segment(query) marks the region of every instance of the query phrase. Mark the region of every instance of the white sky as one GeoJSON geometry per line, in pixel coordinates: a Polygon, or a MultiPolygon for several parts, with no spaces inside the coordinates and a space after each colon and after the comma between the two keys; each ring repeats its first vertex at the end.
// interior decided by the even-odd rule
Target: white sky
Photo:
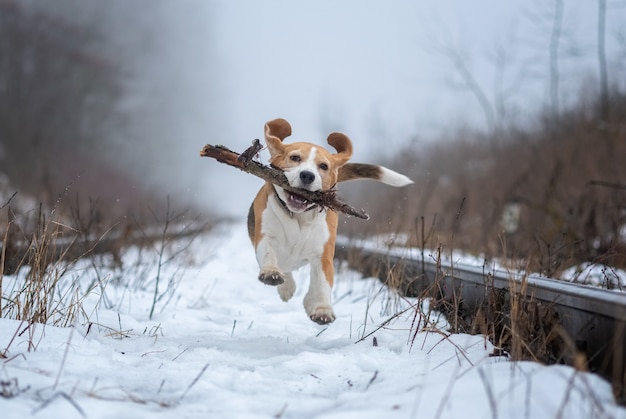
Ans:
{"type": "MultiPolygon", "coordinates": [[[[511,57],[511,66],[531,56],[545,58],[545,63],[534,62],[535,80],[525,82],[525,92],[515,92],[520,102],[531,106],[546,100],[548,27],[545,34],[530,22],[529,13],[544,15],[548,21],[553,6],[552,2],[500,1],[491,0],[476,2],[455,1],[421,2],[402,0],[387,2],[361,0],[336,2],[239,1],[233,2],[221,1],[216,11],[216,37],[231,106],[230,113],[245,137],[251,132],[259,132],[264,121],[281,115],[292,121],[296,133],[324,138],[328,127],[344,130],[356,140],[373,139],[378,134],[386,134],[385,143],[418,134],[432,136],[457,119],[482,128],[484,123],[480,109],[472,96],[450,84],[456,79],[454,69],[445,57],[437,53],[436,42],[454,45],[467,56],[467,63],[487,95],[493,98],[495,64],[488,62],[496,47],[501,44],[511,57]]],[[[596,18],[595,1],[565,1],[563,50],[573,45],[585,55],[595,59],[596,18]]],[[[595,71],[595,61],[572,65],[564,50],[560,64],[564,84],[570,81],[574,68],[595,71]]],[[[507,83],[515,82],[512,75],[507,83]]]]}

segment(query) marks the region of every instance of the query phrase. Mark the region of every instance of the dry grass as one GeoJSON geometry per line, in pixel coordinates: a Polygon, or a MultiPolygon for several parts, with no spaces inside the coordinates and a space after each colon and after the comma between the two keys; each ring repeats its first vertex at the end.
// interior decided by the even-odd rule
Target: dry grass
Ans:
{"type": "Polygon", "coordinates": [[[13,228],[19,229],[14,218],[6,228],[3,250],[20,247],[25,251],[16,253],[12,256],[20,259],[11,268],[16,273],[10,289],[3,289],[1,313],[3,317],[26,321],[30,324],[38,323],[67,326],[73,323],[82,310],[82,301],[94,288],[82,289],[76,277],[72,278],[71,268],[80,258],[68,258],[68,251],[73,245],[77,237],[68,226],[54,218],[46,217],[40,207],[35,230],[29,234],[22,231],[22,240],[16,239],[17,235],[13,235],[14,243],[9,243],[9,233],[13,228]]]}
{"type": "MultiPolygon", "coordinates": [[[[422,340],[426,343],[426,337],[433,334],[441,336],[438,344],[455,344],[449,339],[452,333],[481,334],[493,344],[494,349],[488,356],[505,357],[513,361],[532,361],[544,364],[568,364],[574,368],[561,409],[565,406],[570,392],[577,391],[573,382],[582,380],[584,385],[589,385],[580,373],[589,371],[589,361],[585,353],[577,348],[576,344],[562,326],[561,320],[552,304],[541,303],[528,293],[527,277],[517,280],[511,280],[508,289],[497,290],[493,285],[486,287],[488,294],[476,305],[466,304],[462,299],[462,292],[454,293],[449,290],[450,281],[439,267],[433,283],[427,284],[421,280],[414,282],[409,275],[416,275],[404,260],[399,260],[388,269],[384,266],[377,270],[380,280],[399,285],[401,289],[410,289],[419,297],[408,300],[398,289],[387,292],[396,296],[399,309],[378,325],[369,325],[370,331],[366,333],[368,313],[365,313],[365,324],[357,342],[368,340],[382,329],[395,330],[392,323],[397,319],[413,316],[408,332],[408,343],[412,349],[422,340]],[[410,277],[403,280],[395,276],[399,271],[410,277]],[[413,282],[411,286],[407,288],[407,282],[413,282]]],[[[612,384],[614,395],[618,403],[626,404],[622,359],[614,359],[613,371],[603,370],[597,371],[612,384]]],[[[493,414],[497,412],[492,385],[478,367],[493,414]]],[[[602,412],[602,402],[593,398],[589,401],[602,412]]],[[[464,348],[456,348],[456,356],[464,356],[464,348]]],[[[614,355],[623,353],[623,348],[613,348],[614,355]]],[[[449,388],[440,402],[444,404],[449,392],[449,388]]],[[[386,285],[381,285],[380,293],[386,285]]],[[[615,342],[624,342],[618,338],[615,342]]]]}
{"type": "MultiPolygon", "coordinates": [[[[450,333],[482,334],[495,346],[493,356],[505,356],[513,360],[528,360],[547,364],[562,363],[572,365],[578,371],[589,370],[590,361],[585,353],[563,328],[563,322],[554,303],[548,303],[537,300],[530,290],[528,269],[520,268],[519,264],[512,263],[506,269],[509,274],[508,286],[495,285],[495,268],[490,269],[486,260],[482,272],[483,284],[476,284],[478,291],[455,276],[454,258],[451,252],[449,260],[443,268],[443,256],[448,253],[441,242],[441,236],[421,218],[416,224],[412,234],[405,235],[402,241],[388,240],[389,249],[386,255],[377,253],[367,254],[357,250],[338,255],[346,257],[350,266],[366,276],[378,277],[390,290],[378,292],[396,298],[395,307],[405,307],[391,312],[391,316],[367,334],[360,336],[360,341],[372,336],[379,328],[386,328],[399,316],[413,315],[409,340],[412,347],[420,332],[438,333],[445,337],[450,333]],[[447,321],[446,329],[442,329],[434,313],[442,313],[447,321]],[[417,249],[409,245],[418,241],[421,246],[417,249]],[[421,255],[421,263],[415,260],[415,255],[421,255]],[[414,297],[414,301],[405,298],[414,297]]],[[[614,372],[602,370],[605,377],[611,381],[617,398],[623,402],[624,393],[623,360],[614,359],[614,372]]],[[[596,359],[592,364],[597,368],[602,368],[596,359]]],[[[394,301],[389,301],[386,306],[394,308],[394,301]]],[[[400,237],[401,233],[393,233],[390,238],[400,237]]],[[[613,353],[620,354],[618,347],[613,353]]]]}
{"type": "MultiPolygon", "coordinates": [[[[379,277],[386,285],[395,289],[395,294],[400,298],[407,296],[417,297],[415,303],[411,306],[414,311],[414,333],[430,328],[428,322],[435,311],[443,314],[448,322],[449,332],[456,333],[482,334],[488,338],[495,346],[514,360],[530,360],[546,363],[563,362],[567,359],[574,359],[580,355],[575,345],[561,327],[561,322],[552,304],[541,303],[528,292],[527,275],[519,279],[511,278],[508,289],[497,289],[491,280],[493,276],[493,272],[484,272],[486,295],[475,301],[468,300],[463,290],[464,284],[452,276],[448,270],[442,268],[442,248],[438,247],[432,256],[436,267],[434,274],[423,268],[417,271],[404,259],[387,261],[376,270],[366,269],[367,274],[379,277]],[[422,310],[424,300],[428,301],[426,312],[422,310]]],[[[358,266],[352,265],[358,270],[363,271],[358,266]]]]}
{"type": "MultiPolygon", "coordinates": [[[[148,217],[126,217],[124,222],[114,222],[108,227],[103,227],[101,215],[96,202],[92,202],[88,210],[81,212],[78,205],[67,211],[60,211],[61,197],[55,207],[47,213],[41,205],[33,218],[32,213],[16,214],[8,207],[0,257],[0,317],[22,321],[15,334],[30,336],[28,350],[36,350],[35,329],[38,325],[71,326],[75,324],[93,324],[91,318],[102,304],[109,307],[117,305],[108,296],[107,287],[114,280],[127,289],[130,295],[137,290],[152,293],[151,317],[157,309],[162,311],[173,299],[182,275],[182,267],[187,263],[179,263],[193,240],[209,226],[202,225],[186,211],[174,211],[168,201],[163,215],[150,211],[148,217]],[[131,246],[139,253],[133,266],[123,266],[122,255],[131,246]],[[89,306],[84,305],[89,297],[89,306]]],[[[6,354],[11,343],[2,352],[6,354]]]]}

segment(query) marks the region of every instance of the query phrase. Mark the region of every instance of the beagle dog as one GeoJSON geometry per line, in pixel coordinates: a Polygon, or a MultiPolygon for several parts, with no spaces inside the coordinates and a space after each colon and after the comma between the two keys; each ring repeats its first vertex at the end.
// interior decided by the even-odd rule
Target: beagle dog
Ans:
{"type": "MultiPolygon", "coordinates": [[[[338,216],[335,211],[324,209],[267,181],[253,201],[248,214],[248,232],[256,252],[256,256],[260,269],[259,280],[268,285],[277,286],[278,294],[283,301],[289,301],[297,288],[291,272],[310,263],[310,279],[309,288],[304,298],[304,308],[310,319],[319,324],[328,324],[336,319],[331,303],[331,290],[334,279],[334,258],[338,216]]],[[[326,191],[331,189],[339,182],[356,179],[373,179],[397,187],[413,183],[408,177],[381,166],[347,163],[352,154],[352,143],[346,135],[336,132],[330,134],[326,141],[338,152],[333,154],[322,147],[306,142],[283,143],[284,139],[291,135],[291,126],[285,119],[276,119],[265,123],[265,137],[270,156],[270,164],[284,172],[290,186],[311,191],[326,191]]]]}

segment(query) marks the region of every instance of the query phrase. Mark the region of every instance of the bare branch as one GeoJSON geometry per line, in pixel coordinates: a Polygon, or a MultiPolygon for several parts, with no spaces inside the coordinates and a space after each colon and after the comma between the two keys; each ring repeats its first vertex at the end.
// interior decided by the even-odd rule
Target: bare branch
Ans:
{"type": "Polygon", "coordinates": [[[608,123],[609,114],[608,77],[605,44],[606,18],[606,4],[605,0],[599,0],[598,7],[598,58],[600,78],[600,86],[601,90],[600,95],[600,118],[603,123],[608,123]]]}
{"type": "Polygon", "coordinates": [[[359,210],[354,208],[337,198],[335,189],[327,191],[311,191],[292,187],[288,182],[283,172],[275,168],[264,165],[252,159],[258,151],[258,140],[254,141],[252,146],[245,151],[240,155],[223,146],[219,145],[215,146],[207,144],[200,152],[200,156],[213,158],[220,162],[237,168],[281,187],[291,193],[295,194],[324,208],[328,208],[334,211],[339,211],[349,215],[364,219],[369,219],[369,215],[363,210],[359,210]]]}
{"type": "Polygon", "coordinates": [[[556,0],[555,5],[554,17],[550,41],[550,90],[552,111],[554,115],[559,116],[559,72],[558,63],[559,45],[562,27],[563,15],[563,0],[556,0]]]}

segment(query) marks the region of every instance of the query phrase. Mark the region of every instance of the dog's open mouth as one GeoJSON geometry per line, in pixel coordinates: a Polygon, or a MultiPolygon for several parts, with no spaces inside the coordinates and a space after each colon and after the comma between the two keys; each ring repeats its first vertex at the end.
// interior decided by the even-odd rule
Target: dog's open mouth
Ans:
{"type": "Polygon", "coordinates": [[[290,193],[288,199],[288,205],[294,212],[303,211],[308,208],[311,204],[312,203],[308,200],[300,196],[290,193]]]}

